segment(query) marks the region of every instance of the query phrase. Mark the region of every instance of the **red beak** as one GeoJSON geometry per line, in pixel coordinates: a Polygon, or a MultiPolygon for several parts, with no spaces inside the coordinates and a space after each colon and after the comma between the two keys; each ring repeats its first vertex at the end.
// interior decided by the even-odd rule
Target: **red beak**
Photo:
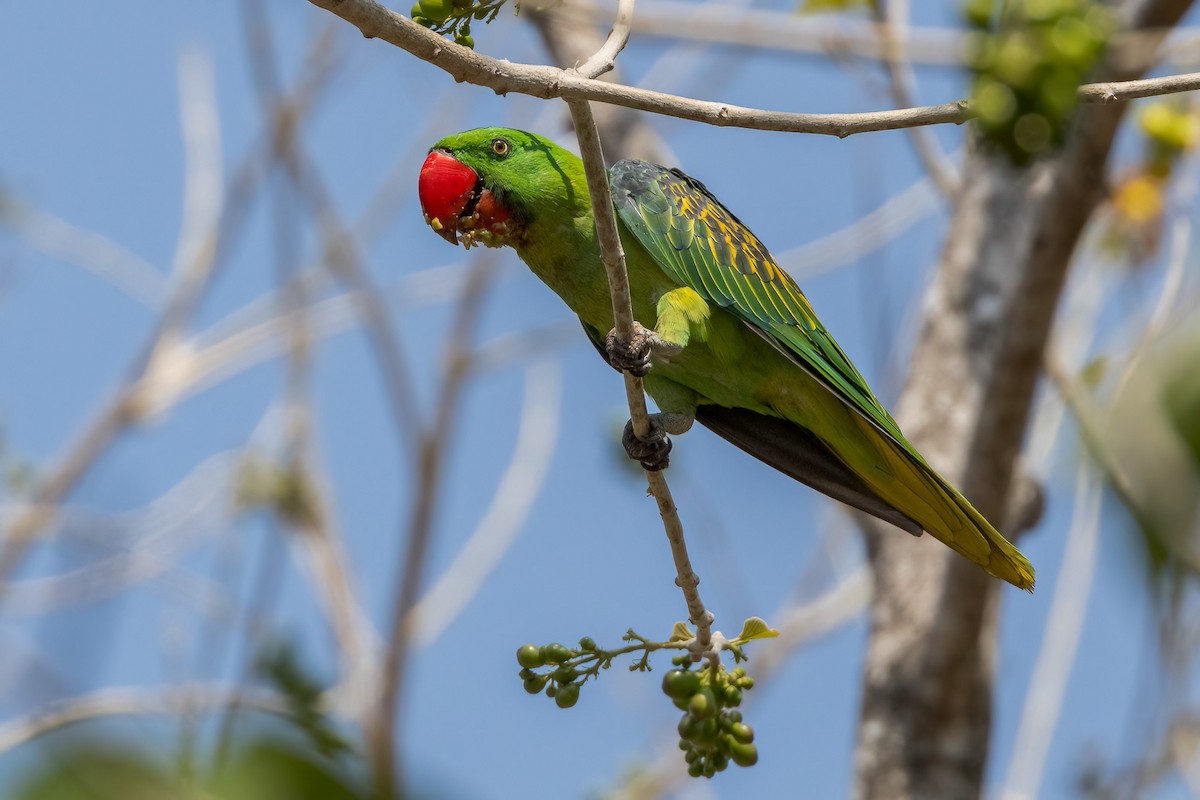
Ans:
{"type": "Polygon", "coordinates": [[[433,229],[450,243],[457,244],[459,218],[475,196],[479,177],[473,169],[444,152],[435,150],[429,154],[421,169],[419,180],[419,198],[426,220],[433,229]]]}

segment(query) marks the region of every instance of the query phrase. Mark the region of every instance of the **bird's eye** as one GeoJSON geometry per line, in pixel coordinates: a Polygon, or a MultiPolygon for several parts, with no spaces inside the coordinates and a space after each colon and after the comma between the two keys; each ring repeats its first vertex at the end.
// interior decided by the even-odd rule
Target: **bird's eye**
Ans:
{"type": "Polygon", "coordinates": [[[502,158],[507,156],[510,151],[510,146],[507,140],[501,138],[497,138],[491,141],[492,152],[497,156],[502,158]]]}

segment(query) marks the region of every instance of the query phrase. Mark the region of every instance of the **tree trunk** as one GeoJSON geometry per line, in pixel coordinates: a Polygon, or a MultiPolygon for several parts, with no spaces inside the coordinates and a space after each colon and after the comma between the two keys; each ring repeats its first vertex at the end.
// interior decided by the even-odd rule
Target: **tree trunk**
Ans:
{"type": "MultiPolygon", "coordinates": [[[[916,447],[986,515],[1010,534],[1015,529],[1006,508],[1043,354],[1070,260],[1087,221],[1104,194],[1107,157],[1125,105],[1082,106],[1065,149],[1027,170],[1018,170],[984,146],[971,147],[937,275],[925,299],[923,323],[896,418],[916,447]]],[[[867,800],[979,798],[988,754],[999,582],[928,537],[917,539],[874,525],[866,533],[874,586],[855,761],[855,796],[867,800]]],[[[1173,28],[1189,4],[1188,0],[1144,3],[1127,13],[1128,29],[1173,28]]],[[[1131,79],[1144,72],[1145,64],[1108,65],[1103,80],[1131,79]]]]}

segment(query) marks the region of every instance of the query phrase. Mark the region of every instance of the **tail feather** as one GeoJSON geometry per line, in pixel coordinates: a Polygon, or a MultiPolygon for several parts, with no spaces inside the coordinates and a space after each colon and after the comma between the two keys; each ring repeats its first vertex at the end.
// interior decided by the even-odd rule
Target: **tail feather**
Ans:
{"type": "Polygon", "coordinates": [[[854,462],[866,455],[873,464],[849,464],[872,490],[886,502],[913,519],[927,532],[990,573],[1022,589],[1033,591],[1036,573],[1027,558],[983,517],[962,494],[930,467],[911,447],[882,434],[865,420],[859,422],[862,435],[855,440],[859,446],[852,455],[843,448],[842,457],[849,455],[854,462]],[[875,447],[867,449],[860,445],[869,440],[875,447]]]}

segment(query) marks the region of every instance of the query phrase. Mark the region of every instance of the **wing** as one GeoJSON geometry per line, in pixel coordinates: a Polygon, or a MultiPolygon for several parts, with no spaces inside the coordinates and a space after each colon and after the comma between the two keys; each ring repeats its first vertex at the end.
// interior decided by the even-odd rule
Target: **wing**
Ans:
{"type": "Polygon", "coordinates": [[[620,219],[665,272],[681,284],[690,287],[706,299],[733,312],[898,443],[906,442],[896,423],[875,398],[863,378],[818,319],[797,284],[777,264],[758,238],[698,181],[677,170],[638,161],[621,161],[610,169],[611,192],[620,219]]]}
{"type": "MultiPolygon", "coordinates": [[[[702,406],[697,409],[696,420],[723,438],[761,461],[791,477],[835,499],[894,525],[917,537],[923,533],[921,525],[889,504],[865,484],[827,444],[810,431],[782,418],[765,416],[749,410],[711,406],[702,406]]],[[[586,335],[599,354],[607,361],[605,338],[598,330],[586,323],[582,323],[586,335]]]]}

